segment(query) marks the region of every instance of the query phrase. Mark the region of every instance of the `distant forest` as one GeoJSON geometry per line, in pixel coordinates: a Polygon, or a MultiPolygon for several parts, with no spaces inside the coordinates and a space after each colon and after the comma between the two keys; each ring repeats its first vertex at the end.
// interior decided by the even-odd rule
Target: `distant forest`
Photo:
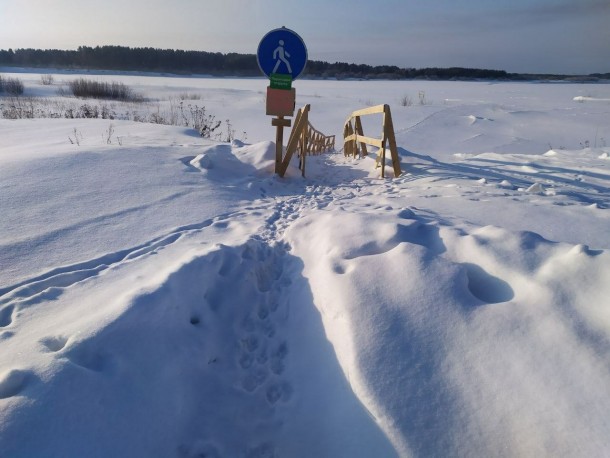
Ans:
{"type": "MultiPolygon", "coordinates": [[[[160,72],[179,74],[206,74],[218,76],[261,76],[254,54],[220,53],[149,48],[135,48],[119,46],[101,46],[93,47],[81,46],[76,50],[64,50],[16,49],[0,50],[0,65],[4,66],[127,71],[160,72]]],[[[502,70],[494,70],[463,68],[428,68],[418,69],[384,65],[376,66],[340,62],[330,63],[322,61],[309,60],[302,76],[313,78],[362,79],[434,79],[442,80],[463,79],[523,80],[532,79],[574,79],[585,80],[610,79],[610,74],[593,74],[580,77],[561,75],[544,75],[508,73],[502,70]]]]}

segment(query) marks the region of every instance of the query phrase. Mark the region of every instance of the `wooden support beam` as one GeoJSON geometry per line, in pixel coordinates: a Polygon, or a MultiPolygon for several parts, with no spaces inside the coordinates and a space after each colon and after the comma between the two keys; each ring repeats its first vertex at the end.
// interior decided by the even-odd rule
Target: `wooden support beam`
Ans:
{"type": "Polygon", "coordinates": [[[354,141],[354,131],[350,120],[346,125],[344,131],[344,156],[354,156],[354,147],[353,149],[354,141]]]}
{"type": "Polygon", "coordinates": [[[385,127],[386,135],[389,145],[391,154],[392,162],[394,173],[395,178],[400,176],[402,172],[400,166],[400,160],[398,155],[398,151],[395,137],[395,133],[392,119],[391,114],[390,107],[386,104],[385,114],[386,120],[385,127]]]}
{"type": "Polygon", "coordinates": [[[283,159],[278,174],[283,177],[287,169],[293,154],[297,149],[303,131],[308,124],[308,114],[310,107],[308,103],[303,109],[298,112],[292,132],[287,146],[286,153],[283,159]]]}
{"type": "MultiPolygon", "coordinates": [[[[358,136],[364,136],[362,124],[360,116],[356,116],[355,119],[355,131],[358,136]]],[[[360,143],[361,155],[363,157],[367,156],[368,152],[366,146],[366,142],[357,140],[356,138],[356,148],[358,142],[360,143]]]]}

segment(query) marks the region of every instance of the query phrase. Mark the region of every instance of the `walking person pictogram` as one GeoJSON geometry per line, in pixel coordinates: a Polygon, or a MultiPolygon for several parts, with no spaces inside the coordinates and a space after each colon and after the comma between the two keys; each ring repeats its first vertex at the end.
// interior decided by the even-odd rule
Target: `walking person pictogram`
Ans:
{"type": "Polygon", "coordinates": [[[286,65],[288,73],[292,74],[292,69],[288,60],[291,56],[284,48],[284,41],[279,39],[279,45],[273,52],[273,57],[276,61],[276,63],[272,73],[276,73],[279,68],[281,63],[283,63],[286,65]]]}
{"type": "Polygon", "coordinates": [[[308,60],[306,47],[301,37],[292,30],[283,27],[269,31],[261,40],[257,49],[257,62],[263,74],[271,78],[272,73],[278,77],[285,77],[284,81],[293,80],[297,79],[303,72],[308,60]]]}

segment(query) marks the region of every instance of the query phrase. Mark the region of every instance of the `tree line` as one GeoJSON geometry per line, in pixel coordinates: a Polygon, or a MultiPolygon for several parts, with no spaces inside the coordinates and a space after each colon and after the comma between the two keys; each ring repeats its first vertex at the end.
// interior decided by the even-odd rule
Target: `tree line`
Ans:
{"type": "MultiPolygon", "coordinates": [[[[77,50],[39,49],[0,49],[0,66],[41,67],[68,69],[162,72],[181,74],[208,74],[218,76],[261,76],[255,54],[226,53],[152,48],[148,47],[136,48],[121,46],[80,46],[77,50]]],[[[309,60],[303,74],[310,77],[347,79],[351,78],[370,79],[499,79],[567,78],[560,75],[526,75],[511,73],[501,70],[476,69],[455,67],[449,68],[427,68],[419,69],[385,65],[377,66],[339,62],[331,63],[323,61],[309,60]]],[[[602,75],[589,75],[599,77],[610,77],[610,74],[602,75]]]]}
{"type": "Polygon", "coordinates": [[[0,50],[0,65],[31,67],[47,67],[67,69],[92,69],[105,70],[192,73],[233,74],[246,76],[253,75],[257,66],[256,57],[252,55],[232,53],[227,54],[197,51],[188,51],[168,49],[144,48],[134,48],[119,46],[98,46],[94,47],[80,46],[77,50],[39,49],[16,49],[0,50]]]}

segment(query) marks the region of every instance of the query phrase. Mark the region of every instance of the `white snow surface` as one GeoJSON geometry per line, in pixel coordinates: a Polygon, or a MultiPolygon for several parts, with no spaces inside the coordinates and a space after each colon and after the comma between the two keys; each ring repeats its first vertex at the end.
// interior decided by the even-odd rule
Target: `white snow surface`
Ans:
{"type": "MultiPolygon", "coordinates": [[[[230,144],[209,140],[184,127],[95,119],[0,119],[0,457],[284,457],[607,456],[610,452],[610,176],[610,85],[456,82],[296,81],[298,105],[311,103],[310,121],[318,130],[338,136],[336,152],[307,158],[306,178],[302,178],[294,160],[284,178],[274,177],[275,134],[264,111],[265,80],[97,75],[97,79],[122,80],[163,105],[171,95],[186,91],[201,94],[200,104],[248,135],[230,144]],[[403,174],[380,179],[374,157],[344,158],[339,134],[350,111],[379,103],[391,105],[403,174]],[[398,102],[407,93],[415,102],[424,90],[427,103],[403,107],[398,102]]],[[[55,98],[54,89],[39,85],[37,73],[22,73],[28,95],[55,98]]],[[[366,135],[382,131],[379,117],[365,120],[366,135]]]]}

